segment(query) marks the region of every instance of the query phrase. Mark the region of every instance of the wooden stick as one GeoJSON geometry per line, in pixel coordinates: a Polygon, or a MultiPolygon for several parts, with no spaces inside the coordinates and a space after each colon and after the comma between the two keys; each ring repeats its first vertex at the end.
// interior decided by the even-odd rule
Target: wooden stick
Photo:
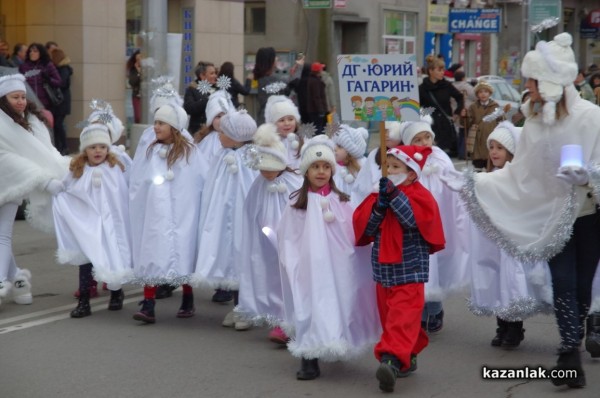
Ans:
{"type": "Polygon", "coordinates": [[[385,121],[380,121],[379,129],[380,131],[380,149],[381,165],[381,169],[382,177],[387,177],[387,155],[386,138],[386,134],[385,121]]]}

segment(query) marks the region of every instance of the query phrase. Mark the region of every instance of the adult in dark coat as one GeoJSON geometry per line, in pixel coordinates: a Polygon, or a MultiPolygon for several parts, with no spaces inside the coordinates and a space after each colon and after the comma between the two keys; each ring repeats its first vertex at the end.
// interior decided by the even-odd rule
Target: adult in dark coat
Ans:
{"type": "Polygon", "coordinates": [[[51,87],[60,87],[61,83],[61,78],[56,68],[52,62],[46,48],[41,43],[33,43],[28,47],[26,59],[19,67],[19,72],[25,76],[27,82],[35,93],[39,100],[45,108],[52,112],[54,107],[51,103],[49,98],[43,86],[44,82],[48,82],[51,87]]]}
{"type": "Polygon", "coordinates": [[[187,87],[184,96],[184,102],[183,107],[190,116],[188,131],[193,135],[206,123],[206,108],[209,97],[216,89],[215,85],[217,77],[216,69],[214,63],[200,61],[196,67],[195,74],[197,79],[187,87]],[[208,93],[203,93],[198,90],[199,84],[203,80],[205,80],[212,86],[208,93]]]}
{"type": "Polygon", "coordinates": [[[458,115],[465,115],[463,95],[455,88],[453,84],[444,78],[444,61],[431,55],[426,58],[426,71],[427,75],[419,87],[420,107],[433,107],[435,110],[432,115],[433,121],[432,127],[434,131],[437,145],[452,157],[457,157],[457,132],[452,117],[451,97],[455,99],[457,106],[454,113],[458,115]]]}
{"type": "Polygon", "coordinates": [[[54,145],[61,154],[66,155],[68,151],[67,142],[67,135],[64,121],[67,115],[71,114],[71,89],[70,91],[71,75],[73,74],[73,70],[70,64],[70,59],[65,54],[63,50],[59,48],[55,48],[50,55],[53,63],[56,67],[62,81],[60,88],[64,99],[62,103],[54,107],[53,113],[54,117],[54,145]]]}
{"type": "Polygon", "coordinates": [[[314,62],[311,66],[311,72],[307,79],[307,83],[306,87],[307,93],[306,110],[310,124],[313,123],[316,129],[316,134],[323,134],[326,121],[326,116],[328,111],[326,98],[325,85],[320,76],[324,65],[318,62],[314,62]]]}

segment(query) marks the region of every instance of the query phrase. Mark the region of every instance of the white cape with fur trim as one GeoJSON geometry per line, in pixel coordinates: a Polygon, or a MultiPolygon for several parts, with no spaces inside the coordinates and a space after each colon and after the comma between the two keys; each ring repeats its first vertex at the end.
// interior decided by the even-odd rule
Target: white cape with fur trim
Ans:
{"type": "MultiPolygon", "coordinates": [[[[588,189],[579,186],[573,187],[555,176],[560,165],[561,149],[564,144],[580,144],[583,149],[583,163],[590,173],[590,185],[600,186],[598,167],[600,160],[600,108],[581,98],[572,85],[565,88],[567,108],[569,115],[558,120],[552,125],[543,124],[542,115],[528,115],[513,160],[503,168],[492,173],[467,174],[467,180],[461,194],[473,219],[482,231],[510,255],[524,262],[532,262],[549,259],[560,252],[571,235],[573,224],[584,204],[593,210],[593,204],[587,196],[588,189]]],[[[600,199],[599,190],[593,189],[596,202],[600,199]]],[[[522,109],[528,111],[528,101],[522,109]]]]}
{"type": "Polygon", "coordinates": [[[430,256],[429,273],[429,278],[425,286],[425,302],[443,300],[449,293],[460,291],[469,284],[469,267],[470,252],[474,249],[468,240],[471,221],[458,194],[451,190],[441,181],[440,176],[448,170],[456,169],[446,153],[437,146],[432,146],[432,152],[427,159],[419,179],[422,185],[430,191],[438,203],[446,242],[445,249],[430,256]]]}
{"type": "MultiPolygon", "coordinates": [[[[129,198],[134,274],[137,283],[152,285],[169,283],[174,284],[188,283],[196,262],[196,247],[201,196],[204,185],[204,172],[207,166],[199,156],[194,145],[189,155],[189,161],[184,157],[177,160],[170,170],[167,167],[166,152],[168,146],[160,144],[154,145],[147,156],[147,150],[153,140],[141,141],[135,154],[130,176],[129,198]]],[[[191,141],[189,134],[184,131],[184,137],[191,141]]]]}
{"type": "MultiPolygon", "coordinates": [[[[336,167],[336,171],[333,177],[335,183],[337,188],[341,191],[349,195],[351,195],[359,173],[360,173],[360,169],[356,176],[352,175],[348,170],[346,166],[341,165],[337,164],[336,167]]],[[[362,158],[358,159],[359,164],[361,169],[367,161],[367,158],[363,156],[362,158]]]]}
{"type": "Polygon", "coordinates": [[[380,338],[381,328],[376,302],[375,283],[372,278],[370,263],[370,247],[356,247],[352,221],[353,209],[349,202],[340,202],[337,195],[332,193],[325,197],[309,192],[307,211],[295,209],[288,204],[281,219],[277,232],[284,298],[285,323],[281,326],[292,339],[287,347],[295,357],[317,358],[327,361],[350,359],[372,349],[374,343],[380,338]],[[336,216],[332,222],[328,222],[323,218],[326,207],[336,216]]]}
{"type": "Polygon", "coordinates": [[[125,147],[121,145],[117,146],[113,144],[110,148],[110,152],[114,154],[123,165],[124,167],[124,173],[127,183],[129,180],[129,174],[133,161],[129,154],[126,151],[125,147]]]}
{"type": "Polygon", "coordinates": [[[245,147],[235,150],[224,148],[209,172],[202,200],[199,227],[197,261],[192,281],[196,285],[205,285],[210,287],[237,290],[239,286],[239,279],[241,263],[247,259],[236,257],[240,250],[242,239],[242,226],[244,202],[248,192],[259,172],[246,166],[243,157],[245,147]]]}
{"type": "Polygon", "coordinates": [[[355,208],[362,203],[364,199],[372,193],[374,185],[377,184],[381,176],[381,170],[379,165],[375,161],[375,157],[380,148],[375,148],[368,154],[367,158],[356,177],[356,179],[353,184],[351,194],[351,205],[355,208]]]}
{"type": "Polygon", "coordinates": [[[48,130],[44,124],[34,115],[30,115],[28,120],[31,125],[32,131],[26,130],[14,122],[5,112],[0,111],[0,179],[2,188],[0,190],[0,206],[9,202],[20,203],[26,197],[29,201],[27,208],[27,219],[31,225],[40,230],[49,233],[54,233],[54,229],[52,213],[52,196],[43,189],[51,179],[62,180],[68,172],[70,158],[61,156],[59,152],[52,146],[48,130]]]}
{"type": "Polygon", "coordinates": [[[223,147],[219,139],[219,133],[216,131],[212,131],[205,137],[196,145],[200,154],[200,156],[204,158],[209,167],[213,167],[223,148],[223,147]]]}
{"type": "Polygon", "coordinates": [[[265,322],[272,325],[277,325],[283,321],[283,304],[281,278],[277,248],[276,231],[283,212],[292,192],[300,188],[303,182],[302,178],[293,172],[285,172],[271,182],[260,175],[256,178],[249,191],[244,205],[241,250],[236,255],[241,260],[239,299],[239,304],[235,311],[245,319],[249,319],[258,325],[265,322]]]}
{"type": "Polygon", "coordinates": [[[85,166],[83,175],[75,180],[70,173],[64,180],[66,190],[54,198],[53,209],[58,247],[57,258],[59,263],[77,265],[92,263],[95,279],[106,282],[111,290],[119,289],[121,285],[129,282],[133,277],[131,255],[129,218],[128,190],[124,173],[119,166],[110,167],[106,162],[96,167],[85,166]]]}

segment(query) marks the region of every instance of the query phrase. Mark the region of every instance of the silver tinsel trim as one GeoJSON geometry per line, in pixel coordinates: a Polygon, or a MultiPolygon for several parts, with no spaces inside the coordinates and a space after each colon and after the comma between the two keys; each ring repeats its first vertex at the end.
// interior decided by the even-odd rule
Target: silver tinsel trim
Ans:
{"type": "Polygon", "coordinates": [[[239,318],[244,321],[252,323],[256,327],[268,326],[269,328],[273,328],[280,325],[282,322],[282,320],[270,314],[256,315],[253,314],[247,310],[237,305],[234,309],[234,311],[239,318]]]}
{"type": "Polygon", "coordinates": [[[560,22],[560,18],[556,17],[553,17],[545,19],[538,24],[531,26],[531,28],[530,29],[532,33],[540,33],[545,30],[551,28],[555,26],[560,22]]]}
{"type": "Polygon", "coordinates": [[[564,209],[558,221],[558,226],[553,239],[547,246],[542,249],[533,249],[525,251],[519,248],[517,244],[502,234],[492,222],[489,217],[481,207],[475,193],[475,173],[469,169],[464,172],[465,183],[460,195],[472,219],[483,233],[511,256],[524,263],[533,263],[539,261],[547,261],[562,250],[572,233],[575,207],[575,192],[574,188],[565,200],[562,207],[564,209]]]}
{"type": "Polygon", "coordinates": [[[312,138],[315,134],[316,132],[316,128],[314,124],[312,123],[305,123],[299,125],[297,134],[305,140],[312,138]]]}
{"type": "Polygon", "coordinates": [[[154,286],[166,284],[170,285],[175,286],[186,284],[190,284],[191,280],[191,276],[179,276],[177,277],[168,278],[166,277],[154,278],[150,278],[136,277],[131,281],[129,283],[133,284],[154,286]]]}
{"type": "Polygon", "coordinates": [[[242,150],[243,151],[241,155],[242,159],[246,166],[252,169],[256,170],[261,162],[262,160],[262,156],[260,152],[255,144],[246,144],[242,150]]]}
{"type": "Polygon", "coordinates": [[[553,306],[530,297],[524,297],[511,301],[507,307],[487,308],[476,306],[471,299],[467,299],[467,307],[475,316],[495,316],[509,322],[515,322],[524,320],[538,314],[553,314],[554,312],[553,306]]]}
{"type": "Polygon", "coordinates": [[[202,81],[198,82],[197,89],[199,92],[205,95],[209,94],[210,93],[212,89],[212,85],[206,80],[200,80],[202,81]]]}
{"type": "Polygon", "coordinates": [[[337,122],[331,122],[333,123],[328,123],[325,128],[325,133],[329,138],[333,139],[334,135],[338,134],[341,125],[337,122]]]}
{"type": "Polygon", "coordinates": [[[434,113],[436,108],[434,107],[423,107],[422,109],[421,107],[419,112],[421,117],[430,116],[434,113]]]}
{"type": "Polygon", "coordinates": [[[593,163],[588,165],[587,170],[589,178],[589,182],[588,184],[592,189],[592,193],[594,197],[596,204],[600,205],[600,165],[596,164],[597,163],[593,163]]]}
{"type": "Polygon", "coordinates": [[[231,80],[228,76],[222,75],[217,78],[216,85],[219,89],[226,91],[230,88],[231,88],[231,80]]]}
{"type": "Polygon", "coordinates": [[[24,73],[23,76],[26,78],[33,77],[41,73],[41,70],[39,69],[33,69],[24,73]]]}
{"type": "Polygon", "coordinates": [[[491,113],[483,117],[482,120],[484,122],[491,122],[495,120],[504,116],[506,114],[505,113],[503,109],[504,108],[498,107],[491,113]]]}
{"type": "Polygon", "coordinates": [[[266,93],[271,94],[278,94],[287,87],[287,84],[283,82],[274,82],[264,87],[263,89],[266,93]]]}

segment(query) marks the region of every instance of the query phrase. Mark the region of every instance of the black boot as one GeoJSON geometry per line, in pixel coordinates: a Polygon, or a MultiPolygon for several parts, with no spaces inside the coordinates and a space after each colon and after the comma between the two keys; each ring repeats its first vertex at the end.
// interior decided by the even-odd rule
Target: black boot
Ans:
{"type": "Polygon", "coordinates": [[[162,284],[157,286],[155,294],[155,299],[162,299],[167,298],[172,296],[172,292],[178,287],[168,284],[162,284]]]}
{"type": "Polygon", "coordinates": [[[506,331],[500,347],[508,349],[519,347],[520,343],[524,338],[525,329],[523,329],[523,321],[518,321],[516,322],[506,322],[506,331]]]}
{"type": "Polygon", "coordinates": [[[176,317],[181,318],[188,318],[193,316],[195,311],[193,292],[188,294],[182,294],[182,302],[180,308],[177,313],[176,317]]]}
{"type": "Polygon", "coordinates": [[[503,320],[498,317],[496,317],[498,326],[496,330],[496,335],[491,342],[491,345],[497,347],[501,346],[507,331],[507,322],[503,320]]]}
{"type": "Polygon", "coordinates": [[[301,369],[297,373],[297,380],[312,380],[320,376],[320,370],[318,362],[318,359],[309,359],[301,358],[301,369]]]}
{"type": "Polygon", "coordinates": [[[119,290],[111,290],[111,295],[108,307],[108,310],[114,311],[119,310],[121,310],[123,307],[124,294],[122,289],[117,289],[119,290]]]}
{"type": "Polygon", "coordinates": [[[399,376],[400,370],[400,363],[396,357],[389,354],[382,354],[380,365],[376,372],[376,377],[379,382],[379,387],[381,391],[388,392],[393,392],[395,387],[396,380],[399,376]]]}
{"type": "Polygon", "coordinates": [[[77,307],[70,312],[70,317],[75,318],[82,318],[91,315],[91,311],[89,299],[89,290],[86,292],[80,292],[80,294],[77,307]]]}
{"type": "Polygon", "coordinates": [[[155,312],[154,314],[155,300],[153,299],[144,299],[138,304],[143,306],[140,310],[133,315],[133,319],[147,323],[155,323],[155,312]]]}
{"type": "Polygon", "coordinates": [[[559,350],[559,357],[557,361],[557,365],[551,371],[559,370],[562,374],[565,370],[570,372],[575,371],[577,375],[572,375],[571,377],[551,378],[552,383],[556,386],[566,385],[571,388],[583,388],[586,384],[585,376],[582,368],[580,355],[578,347],[573,348],[566,348],[559,350]]]}
{"type": "Polygon", "coordinates": [[[600,312],[593,312],[587,317],[585,347],[587,351],[591,354],[592,358],[600,357],[600,312]]]}

